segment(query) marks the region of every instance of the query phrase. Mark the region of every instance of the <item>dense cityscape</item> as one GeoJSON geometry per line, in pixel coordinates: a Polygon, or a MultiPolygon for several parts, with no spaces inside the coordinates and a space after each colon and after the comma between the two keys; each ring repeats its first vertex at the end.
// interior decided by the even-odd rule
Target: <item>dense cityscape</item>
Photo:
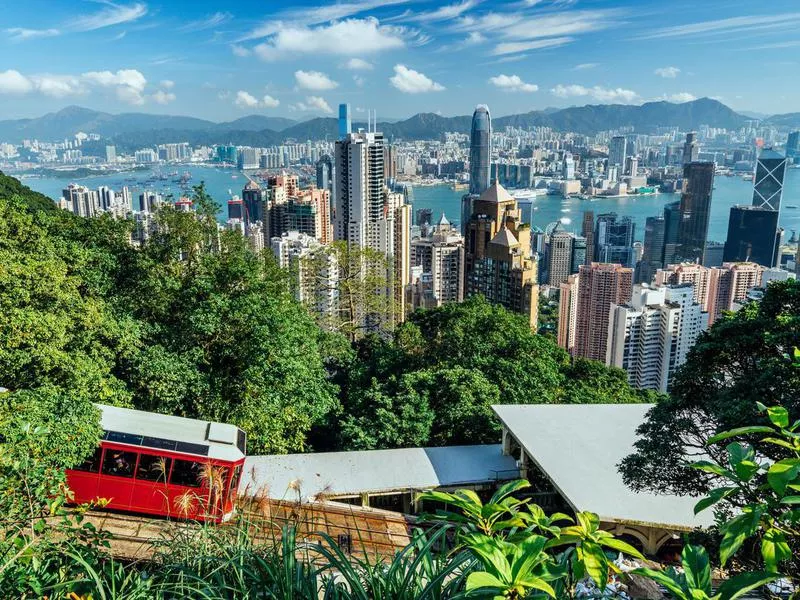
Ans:
{"type": "Polygon", "coordinates": [[[796,50],[800,13],[786,0],[757,11],[741,3],[670,4],[651,1],[513,0],[353,0],[317,5],[311,0],[289,0],[281,6],[116,0],[83,3],[31,0],[7,8],[0,40],[8,63],[0,69],[0,437],[0,586],[4,598],[63,600],[289,599],[294,600],[683,600],[794,599],[800,597],[800,121],[796,50]]]}

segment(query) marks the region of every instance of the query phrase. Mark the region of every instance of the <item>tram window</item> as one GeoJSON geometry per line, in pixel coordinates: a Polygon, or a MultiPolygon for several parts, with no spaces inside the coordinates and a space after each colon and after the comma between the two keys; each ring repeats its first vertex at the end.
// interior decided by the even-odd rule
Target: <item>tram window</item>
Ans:
{"type": "Polygon", "coordinates": [[[175,459],[170,479],[170,483],[177,485],[189,487],[200,487],[200,483],[201,467],[199,463],[195,462],[175,459]]]}
{"type": "Polygon", "coordinates": [[[172,459],[170,458],[146,454],[141,453],[136,473],[137,479],[148,481],[160,482],[165,483],[170,470],[172,459]]]}
{"type": "Polygon", "coordinates": [[[92,455],[86,459],[79,465],[73,468],[74,470],[87,472],[98,473],[100,469],[101,458],[102,454],[102,447],[97,447],[92,455]]]}
{"type": "Polygon", "coordinates": [[[106,449],[103,461],[102,474],[123,477],[133,477],[137,459],[137,453],[111,449],[106,449]]]}
{"type": "Polygon", "coordinates": [[[231,489],[234,493],[237,491],[242,470],[242,465],[238,465],[234,468],[232,481],[231,485],[231,489]]]}

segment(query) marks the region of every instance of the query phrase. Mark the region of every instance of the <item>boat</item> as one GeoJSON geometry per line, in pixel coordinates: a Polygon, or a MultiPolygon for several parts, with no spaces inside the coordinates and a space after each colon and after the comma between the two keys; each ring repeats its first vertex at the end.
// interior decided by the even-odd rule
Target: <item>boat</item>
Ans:
{"type": "Polygon", "coordinates": [[[798,205],[786,205],[785,208],[790,209],[796,209],[800,208],[798,205]]]}

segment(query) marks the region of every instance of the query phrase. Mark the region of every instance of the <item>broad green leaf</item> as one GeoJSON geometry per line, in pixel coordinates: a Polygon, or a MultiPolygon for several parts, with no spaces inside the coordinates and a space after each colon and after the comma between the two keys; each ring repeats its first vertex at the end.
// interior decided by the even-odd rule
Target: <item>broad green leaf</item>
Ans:
{"type": "Polygon", "coordinates": [[[766,426],[746,426],[719,433],[713,436],[707,440],[706,444],[711,445],[730,438],[733,437],[755,433],[766,433],[768,434],[775,433],[772,427],[766,426]]]}
{"type": "Polygon", "coordinates": [[[612,538],[601,539],[600,542],[601,545],[618,551],[633,557],[641,559],[645,559],[636,548],[624,541],[611,537],[612,538]]]}
{"type": "Polygon", "coordinates": [[[692,464],[691,467],[701,471],[713,474],[730,479],[735,479],[734,473],[716,464],[709,461],[699,461],[692,464]]]}
{"type": "Polygon", "coordinates": [[[495,504],[499,503],[502,499],[519,490],[530,487],[530,483],[526,480],[520,479],[505,483],[494,493],[489,503],[495,504]]]}
{"type": "Polygon", "coordinates": [[[778,573],[778,566],[780,562],[791,558],[792,554],[784,533],[774,528],[770,528],[765,533],[762,539],[761,546],[761,552],[767,572],[778,573]]]}
{"type": "Polygon", "coordinates": [[[767,478],[770,485],[778,494],[782,495],[785,493],[787,485],[795,480],[800,470],[800,459],[784,459],[771,465],[767,474],[767,478]]]}
{"type": "Polygon", "coordinates": [[[788,410],[782,406],[773,406],[767,408],[767,414],[770,420],[776,427],[785,428],[789,426],[789,417],[788,410]]]}
{"type": "Polygon", "coordinates": [[[760,510],[751,510],[738,516],[724,524],[720,529],[723,534],[723,538],[720,544],[720,560],[723,567],[734,553],[736,553],[746,539],[755,534],[759,527],[760,510]]]}
{"type": "Polygon", "coordinates": [[[604,589],[608,578],[608,560],[604,552],[600,546],[593,542],[584,541],[580,547],[583,562],[587,573],[597,585],[599,589],[604,589]]]}
{"type": "Polygon", "coordinates": [[[785,440],[778,438],[770,437],[766,437],[761,440],[761,442],[780,446],[788,449],[793,451],[795,450],[795,446],[785,440]]]}
{"type": "Polygon", "coordinates": [[[539,578],[534,578],[532,579],[528,579],[523,582],[526,588],[531,588],[543,591],[551,597],[555,598],[556,594],[552,587],[548,583],[543,580],[539,578]]]}
{"type": "Polygon", "coordinates": [[[780,577],[778,574],[762,572],[750,572],[737,575],[727,580],[720,585],[717,596],[721,600],[734,600],[739,597],[780,577]]]}
{"type": "Polygon", "coordinates": [[[787,496],[781,499],[781,503],[789,505],[800,504],[800,496],[796,495],[791,495],[793,496],[787,496]]]}
{"type": "Polygon", "coordinates": [[[648,578],[663,586],[673,595],[676,600],[689,600],[686,591],[674,580],[662,571],[658,571],[647,568],[637,568],[630,572],[633,574],[640,575],[648,578]]]}
{"type": "Polygon", "coordinates": [[[533,535],[525,540],[517,544],[513,563],[511,566],[511,578],[513,582],[523,578],[529,577],[531,569],[547,557],[543,550],[546,539],[541,536],[533,535]]]}
{"type": "Polygon", "coordinates": [[[578,512],[576,517],[581,528],[587,533],[593,533],[599,529],[599,516],[590,512],[578,512]]]}
{"type": "Polygon", "coordinates": [[[687,544],[683,549],[681,559],[684,570],[687,583],[690,587],[700,590],[707,596],[711,596],[711,570],[708,555],[705,549],[701,546],[687,544]]]}
{"type": "Polygon", "coordinates": [[[708,496],[702,499],[695,505],[694,510],[695,515],[725,498],[736,492],[738,488],[734,487],[722,487],[711,490],[708,496]]]}
{"type": "Polygon", "coordinates": [[[466,589],[471,591],[472,590],[484,588],[496,588],[502,590],[506,590],[507,584],[488,572],[482,571],[469,573],[466,584],[466,589]]]}

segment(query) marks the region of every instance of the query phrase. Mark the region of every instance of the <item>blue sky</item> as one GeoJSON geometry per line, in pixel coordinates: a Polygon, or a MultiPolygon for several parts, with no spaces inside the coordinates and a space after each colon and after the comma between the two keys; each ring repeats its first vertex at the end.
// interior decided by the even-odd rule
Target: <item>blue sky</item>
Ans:
{"type": "Polygon", "coordinates": [[[796,0],[617,0],[453,0],[446,2],[407,0],[346,0],[326,3],[308,0],[138,0],[6,0],[0,20],[0,114],[4,118],[32,117],[73,104],[114,112],[137,111],[188,115],[222,121],[254,113],[302,119],[331,113],[339,102],[350,102],[357,114],[374,108],[380,116],[399,118],[426,111],[448,115],[469,114],[477,103],[488,103],[495,116],[543,108],[600,103],[639,103],[655,99],[680,101],[703,96],[715,97],[738,110],[772,113],[800,111],[800,3],[796,0]]]}

